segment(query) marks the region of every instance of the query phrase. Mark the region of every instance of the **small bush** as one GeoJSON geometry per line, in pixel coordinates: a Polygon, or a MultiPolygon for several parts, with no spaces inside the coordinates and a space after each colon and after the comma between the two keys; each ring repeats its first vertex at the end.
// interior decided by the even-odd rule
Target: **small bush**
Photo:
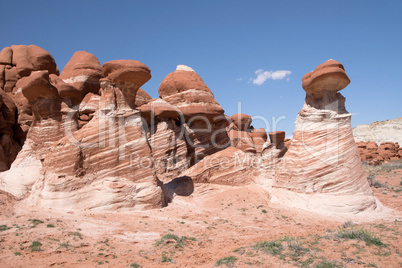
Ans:
{"type": "Polygon", "coordinates": [[[253,247],[256,249],[272,255],[277,255],[281,253],[283,249],[282,243],[278,241],[266,241],[258,243],[253,247]]]}
{"type": "Polygon", "coordinates": [[[309,250],[308,248],[304,248],[301,242],[296,240],[294,241],[289,241],[288,244],[289,249],[291,249],[292,250],[294,254],[293,255],[294,257],[298,257],[305,254],[309,252],[309,250]]]}
{"type": "Polygon", "coordinates": [[[215,264],[217,266],[225,265],[227,267],[233,267],[235,262],[237,261],[237,258],[232,256],[227,256],[229,257],[226,257],[217,261],[215,264]]]}
{"type": "Polygon", "coordinates": [[[388,185],[386,184],[384,184],[376,180],[375,181],[375,176],[374,174],[370,174],[367,178],[368,181],[370,186],[372,187],[379,188],[388,188],[388,185]]]}
{"type": "Polygon", "coordinates": [[[174,234],[165,234],[160,240],[156,242],[157,247],[158,246],[165,243],[167,244],[173,242],[175,247],[178,248],[182,248],[187,245],[187,241],[196,241],[196,238],[192,237],[188,237],[184,236],[181,237],[174,234]]]}
{"type": "Polygon", "coordinates": [[[130,267],[136,268],[140,268],[140,265],[134,262],[130,264],[130,267]]]}
{"type": "Polygon", "coordinates": [[[368,230],[364,230],[363,228],[359,229],[341,230],[336,234],[336,237],[340,238],[349,239],[355,239],[363,241],[369,246],[374,245],[382,247],[386,247],[386,245],[382,242],[380,238],[377,237],[372,233],[368,230]]]}
{"type": "Polygon", "coordinates": [[[164,262],[168,262],[173,263],[173,259],[172,258],[168,256],[168,252],[164,251],[162,253],[161,260],[159,261],[164,262]]]}
{"type": "Polygon", "coordinates": [[[47,228],[54,228],[55,227],[54,224],[47,224],[47,228]]]}
{"type": "Polygon", "coordinates": [[[32,228],[36,227],[38,224],[45,223],[43,221],[36,219],[30,219],[27,221],[31,221],[32,225],[33,226],[29,226],[32,228]]]}
{"type": "Polygon", "coordinates": [[[70,232],[69,231],[68,236],[75,236],[81,239],[83,239],[82,236],[82,234],[78,232],[70,232]]]}
{"type": "Polygon", "coordinates": [[[41,249],[42,243],[38,241],[33,241],[30,246],[31,252],[38,251],[42,250],[41,249]]]}
{"type": "Polygon", "coordinates": [[[59,247],[62,248],[68,248],[70,246],[68,242],[63,242],[65,243],[60,243],[59,247]]]}
{"type": "Polygon", "coordinates": [[[0,231],[4,231],[9,229],[12,227],[7,227],[7,225],[0,225],[0,231]]]}
{"type": "Polygon", "coordinates": [[[332,262],[328,261],[324,259],[324,260],[321,261],[321,262],[314,265],[314,268],[341,268],[342,266],[342,265],[332,262]]]}

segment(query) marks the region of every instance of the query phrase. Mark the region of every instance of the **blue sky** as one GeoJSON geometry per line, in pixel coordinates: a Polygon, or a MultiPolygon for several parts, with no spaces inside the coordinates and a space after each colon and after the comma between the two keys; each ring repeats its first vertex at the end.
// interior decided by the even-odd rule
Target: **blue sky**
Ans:
{"type": "MultiPolygon", "coordinates": [[[[141,61],[151,69],[152,79],[142,87],[153,97],[158,97],[158,87],[163,78],[181,64],[189,65],[201,76],[229,116],[238,112],[239,105],[243,113],[267,118],[270,131],[277,120],[277,130],[285,130],[288,136],[292,134],[295,119],[304,102],[305,93],[301,86],[301,77],[324,61],[332,58],[342,63],[352,82],[342,93],[346,98],[346,108],[353,114],[351,126],[402,117],[402,1],[372,1],[368,0],[352,1],[217,1],[173,1],[82,1],[6,1],[2,3],[2,26],[0,48],[14,44],[34,44],[40,46],[52,54],[61,70],[76,50],[85,50],[94,54],[101,63],[116,59],[133,59],[141,61]],[[257,76],[256,72],[262,76],[253,83],[257,76]]],[[[255,120],[253,126],[264,127],[263,120],[255,120]]]]}

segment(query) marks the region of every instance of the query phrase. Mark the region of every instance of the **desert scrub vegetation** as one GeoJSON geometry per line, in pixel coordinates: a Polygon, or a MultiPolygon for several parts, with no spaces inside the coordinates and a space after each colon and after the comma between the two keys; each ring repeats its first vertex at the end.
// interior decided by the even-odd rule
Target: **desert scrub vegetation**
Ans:
{"type": "Polygon", "coordinates": [[[163,235],[160,240],[156,241],[155,245],[158,247],[159,246],[167,247],[170,251],[169,252],[165,251],[162,251],[161,256],[160,262],[163,262],[174,263],[173,257],[176,253],[175,250],[183,251],[185,246],[189,246],[189,241],[196,241],[196,238],[192,237],[182,236],[175,235],[177,234],[168,233],[168,234],[163,235]]]}
{"type": "Polygon", "coordinates": [[[9,227],[6,225],[0,225],[0,231],[4,231],[10,229],[12,228],[10,227],[9,227]]]}
{"type": "Polygon", "coordinates": [[[160,262],[167,263],[174,263],[172,256],[174,253],[175,252],[171,252],[169,253],[165,251],[163,251],[161,255],[161,257],[160,262]]]}
{"type": "Polygon", "coordinates": [[[138,263],[134,262],[132,263],[131,263],[129,267],[136,268],[140,268],[141,267],[138,263]]]}
{"type": "Polygon", "coordinates": [[[394,170],[401,169],[402,169],[402,160],[393,160],[391,161],[387,161],[385,164],[385,162],[380,165],[376,166],[369,165],[365,162],[363,162],[363,165],[366,170],[370,173],[376,174],[377,173],[383,172],[385,173],[389,173],[394,170]]]}
{"type": "Polygon", "coordinates": [[[77,237],[82,240],[83,238],[81,233],[77,232],[70,232],[69,231],[68,236],[73,236],[73,238],[75,241],[77,237]]]}
{"type": "Polygon", "coordinates": [[[252,245],[239,247],[233,251],[233,255],[238,258],[236,264],[246,264],[264,267],[264,264],[270,263],[269,258],[276,258],[284,264],[289,264],[297,267],[320,268],[326,268],[349,267],[349,265],[358,264],[364,267],[376,267],[375,261],[381,262],[383,257],[389,256],[392,254],[400,255],[399,249],[385,243],[382,239],[387,238],[398,241],[400,234],[385,226],[375,225],[381,231],[388,232],[387,235],[375,234],[369,229],[357,225],[350,220],[345,222],[335,230],[328,230],[323,234],[312,234],[306,237],[291,237],[287,236],[271,240],[262,241],[252,245]],[[370,253],[374,260],[366,261],[363,257],[370,253]],[[393,233],[391,238],[389,232],[393,233]]]}
{"type": "Polygon", "coordinates": [[[314,268],[341,268],[344,266],[340,264],[333,261],[329,261],[324,258],[321,261],[314,265],[314,268]]]}
{"type": "Polygon", "coordinates": [[[156,246],[173,244],[174,248],[179,249],[183,249],[185,245],[186,246],[188,245],[187,241],[196,241],[196,238],[192,237],[181,236],[181,237],[177,235],[168,233],[170,234],[163,235],[161,239],[156,242],[156,246]]]}
{"type": "Polygon", "coordinates": [[[225,265],[227,267],[234,267],[234,265],[237,260],[237,258],[232,256],[228,256],[228,257],[223,258],[217,261],[216,261],[215,265],[218,266],[225,265]]]}
{"type": "Polygon", "coordinates": [[[343,230],[339,230],[335,236],[335,237],[343,239],[353,239],[360,240],[365,242],[367,246],[374,245],[381,247],[386,247],[387,245],[382,242],[381,239],[369,230],[365,230],[364,228],[360,228],[356,229],[357,228],[353,228],[351,229],[343,230]]]}
{"type": "Polygon", "coordinates": [[[375,175],[374,173],[370,173],[368,177],[367,178],[368,182],[370,186],[370,187],[381,188],[388,188],[388,185],[386,184],[384,184],[380,182],[375,179],[375,175]]]}
{"type": "Polygon", "coordinates": [[[38,241],[33,241],[29,247],[30,247],[31,252],[37,251],[41,251],[41,249],[42,243],[38,241]]]}
{"type": "Polygon", "coordinates": [[[37,225],[44,223],[42,220],[34,219],[30,219],[27,221],[30,221],[32,225],[31,224],[30,228],[34,228],[38,226],[37,225]]]}
{"type": "Polygon", "coordinates": [[[282,243],[279,241],[262,241],[264,242],[260,242],[254,245],[254,248],[265,253],[273,255],[277,255],[281,253],[283,249],[282,243]]]}

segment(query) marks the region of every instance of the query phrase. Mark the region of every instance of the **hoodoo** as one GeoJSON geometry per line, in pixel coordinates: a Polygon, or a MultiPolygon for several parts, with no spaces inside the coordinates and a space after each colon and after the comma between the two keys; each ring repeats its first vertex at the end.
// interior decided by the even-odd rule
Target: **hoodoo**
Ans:
{"type": "Polygon", "coordinates": [[[297,118],[292,142],[285,140],[285,132],[256,129],[252,126],[252,116],[240,113],[227,116],[202,78],[191,67],[180,65],[163,79],[159,87],[159,98],[153,99],[141,88],[151,77],[151,70],[144,64],[135,60],[112,60],[101,65],[95,56],[85,51],[79,51],[74,54],[60,75],[53,57],[41,48],[32,45],[5,47],[0,53],[0,172],[0,189],[8,192],[32,205],[64,209],[133,210],[160,208],[173,200],[172,185],[186,189],[185,195],[191,194],[197,184],[215,184],[235,186],[256,185],[275,203],[309,210],[353,213],[380,208],[381,204],[374,198],[363,171],[359,151],[365,159],[377,158],[390,159],[396,158],[400,151],[398,144],[383,143],[379,147],[375,157],[371,144],[360,144],[358,150],[354,141],[350,124],[351,115],[345,110],[345,99],[339,92],[350,83],[343,66],[337,61],[329,60],[304,76],[302,85],[306,93],[305,103],[297,118]]]}
{"type": "Polygon", "coordinates": [[[296,124],[290,148],[283,158],[275,174],[271,201],[292,206],[312,210],[338,212],[358,212],[370,209],[376,209],[380,204],[373,195],[366,178],[352,133],[351,124],[351,114],[345,110],[345,98],[338,92],[347,86],[350,81],[345,72],[343,65],[334,60],[328,60],[303,77],[303,88],[306,92],[306,97],[304,105],[297,117],[296,124]]]}

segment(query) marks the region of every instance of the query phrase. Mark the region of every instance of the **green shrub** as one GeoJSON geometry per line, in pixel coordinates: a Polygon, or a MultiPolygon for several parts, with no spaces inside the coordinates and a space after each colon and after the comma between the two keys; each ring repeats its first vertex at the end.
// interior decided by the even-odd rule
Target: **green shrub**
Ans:
{"type": "Polygon", "coordinates": [[[232,256],[227,256],[229,257],[226,257],[217,261],[215,264],[217,266],[225,265],[227,267],[233,267],[235,262],[237,261],[237,258],[232,256]]]}
{"type": "Polygon", "coordinates": [[[253,247],[256,249],[272,255],[277,255],[281,253],[283,249],[282,243],[278,241],[266,241],[258,243],[253,247]]]}
{"type": "Polygon", "coordinates": [[[355,239],[363,241],[369,246],[374,245],[382,247],[386,247],[386,244],[383,243],[380,238],[376,237],[373,233],[368,230],[365,230],[362,228],[358,229],[340,230],[336,235],[336,237],[340,238],[349,239],[355,239]]]}
{"type": "Polygon", "coordinates": [[[42,243],[38,241],[33,241],[30,246],[31,252],[38,251],[42,250],[41,249],[42,243]]]}

